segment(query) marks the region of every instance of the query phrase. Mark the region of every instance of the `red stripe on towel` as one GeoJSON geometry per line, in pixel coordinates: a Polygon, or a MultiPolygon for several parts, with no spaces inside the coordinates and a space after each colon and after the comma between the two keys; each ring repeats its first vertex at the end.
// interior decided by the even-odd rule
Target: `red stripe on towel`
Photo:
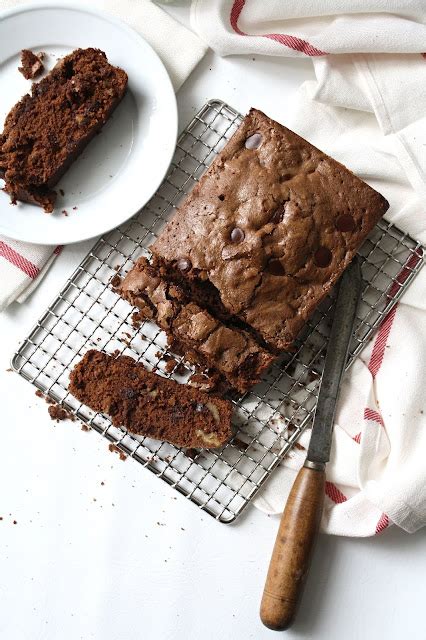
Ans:
{"type": "Polygon", "coordinates": [[[326,480],[325,487],[325,493],[331,500],[337,504],[347,501],[347,497],[340,491],[336,485],[326,480]]]}
{"type": "MultiPolygon", "coordinates": [[[[289,48],[300,52],[312,57],[317,56],[323,56],[328,54],[320,50],[315,47],[308,42],[298,37],[285,34],[280,34],[272,33],[270,34],[259,34],[259,37],[264,37],[275,41],[289,48]]],[[[242,31],[238,26],[238,20],[243,8],[245,4],[245,0],[235,0],[230,13],[230,23],[233,30],[240,35],[252,37],[254,34],[248,34],[242,31]]]]}
{"type": "Polygon", "coordinates": [[[374,379],[375,378],[379,370],[382,363],[386,346],[387,340],[389,336],[397,308],[397,304],[386,316],[380,326],[378,334],[374,343],[373,349],[368,368],[374,379]]]}
{"type": "Polygon", "coordinates": [[[416,266],[422,259],[423,252],[418,248],[410,257],[406,263],[396,277],[391,287],[390,287],[388,295],[391,297],[395,296],[413,270],[416,266]]]}
{"type": "Polygon", "coordinates": [[[365,408],[364,411],[364,419],[366,420],[370,420],[378,423],[382,426],[384,426],[384,422],[382,417],[379,412],[370,408],[365,408]]]}
{"type": "Polygon", "coordinates": [[[34,264],[26,258],[17,252],[11,247],[3,241],[0,241],[0,255],[12,264],[18,268],[28,276],[33,279],[40,273],[40,269],[34,264]]]}
{"type": "Polygon", "coordinates": [[[387,514],[383,513],[380,518],[376,526],[375,535],[382,533],[390,524],[389,518],[387,514]]]}

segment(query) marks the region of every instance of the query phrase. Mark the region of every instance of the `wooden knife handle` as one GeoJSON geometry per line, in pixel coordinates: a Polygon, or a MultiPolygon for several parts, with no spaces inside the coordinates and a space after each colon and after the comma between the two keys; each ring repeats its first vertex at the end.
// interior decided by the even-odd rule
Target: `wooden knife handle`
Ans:
{"type": "Polygon", "coordinates": [[[260,611],[260,616],[264,625],[273,630],[285,630],[292,624],[303,590],[320,524],[323,509],[325,485],[325,465],[314,463],[307,461],[298,474],[289,495],[281,520],[270,563],[263,594],[260,611]]]}

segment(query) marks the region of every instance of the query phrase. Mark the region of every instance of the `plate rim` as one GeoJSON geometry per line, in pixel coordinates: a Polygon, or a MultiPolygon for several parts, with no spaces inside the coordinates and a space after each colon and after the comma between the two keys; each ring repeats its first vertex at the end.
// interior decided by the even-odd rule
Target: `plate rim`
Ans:
{"type": "MultiPolygon", "coordinates": [[[[140,211],[153,196],[162,182],[170,166],[176,146],[178,134],[178,113],[176,95],[170,76],[163,62],[157,52],[143,36],[121,19],[108,12],[96,7],[87,7],[81,3],[67,0],[63,2],[45,0],[38,2],[27,2],[21,5],[1,10],[0,15],[0,20],[31,11],[44,10],[56,10],[69,9],[80,13],[93,15],[105,21],[117,26],[135,40],[142,41],[156,59],[164,71],[164,80],[168,85],[167,89],[169,93],[171,113],[169,117],[173,117],[173,133],[171,137],[170,156],[168,164],[164,168],[164,173],[149,191],[150,195],[141,202],[136,210],[132,211],[117,223],[102,229],[95,233],[84,233],[85,226],[82,224],[83,235],[77,240],[68,241],[64,239],[43,241],[38,239],[23,239],[21,235],[3,231],[0,221],[0,234],[8,238],[21,242],[29,243],[40,246],[70,245],[96,238],[109,232],[126,222],[140,211]]],[[[66,228],[61,234],[66,236],[66,228]]]]}

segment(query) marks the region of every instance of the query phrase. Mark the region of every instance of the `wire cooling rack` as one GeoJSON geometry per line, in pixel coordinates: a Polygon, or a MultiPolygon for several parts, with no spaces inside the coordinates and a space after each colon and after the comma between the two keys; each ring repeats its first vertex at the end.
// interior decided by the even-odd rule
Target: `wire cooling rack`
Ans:
{"type": "MultiPolygon", "coordinates": [[[[179,138],[169,173],[156,194],[137,216],[99,240],[70,278],[14,356],[12,366],[23,377],[150,470],[221,522],[232,522],[240,514],[287,452],[294,446],[304,429],[311,423],[316,403],[333,309],[333,293],[319,306],[297,341],[294,350],[272,366],[261,382],[240,398],[233,398],[236,433],[232,441],[220,450],[183,451],[165,443],[132,435],[112,425],[106,416],[94,413],[67,392],[70,371],[88,349],[95,347],[111,353],[116,350],[142,361],[148,369],[156,368],[158,373],[185,383],[192,371],[183,362],[177,373],[167,373],[167,348],[165,335],[152,323],[146,322],[136,330],[131,317],[135,310],[115,293],[109,282],[116,273],[125,274],[141,254],[149,255],[148,248],[171,215],[239,125],[243,117],[224,102],[212,100],[202,108],[179,138]]],[[[377,327],[419,271],[423,263],[423,248],[411,238],[383,220],[375,228],[360,250],[364,287],[348,362],[348,367],[369,340],[377,327]]]]}

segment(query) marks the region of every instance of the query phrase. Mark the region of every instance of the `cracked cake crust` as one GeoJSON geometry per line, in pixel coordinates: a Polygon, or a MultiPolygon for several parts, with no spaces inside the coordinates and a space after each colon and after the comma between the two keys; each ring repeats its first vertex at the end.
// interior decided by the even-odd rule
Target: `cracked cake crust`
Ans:
{"type": "Polygon", "coordinates": [[[289,349],[311,313],[330,290],[354,256],[360,245],[389,206],[386,199],[343,166],[294,133],[257,110],[252,109],[239,128],[151,247],[156,262],[171,279],[190,288],[197,303],[228,317],[229,322],[240,321],[256,334],[275,352],[289,349]]]}

